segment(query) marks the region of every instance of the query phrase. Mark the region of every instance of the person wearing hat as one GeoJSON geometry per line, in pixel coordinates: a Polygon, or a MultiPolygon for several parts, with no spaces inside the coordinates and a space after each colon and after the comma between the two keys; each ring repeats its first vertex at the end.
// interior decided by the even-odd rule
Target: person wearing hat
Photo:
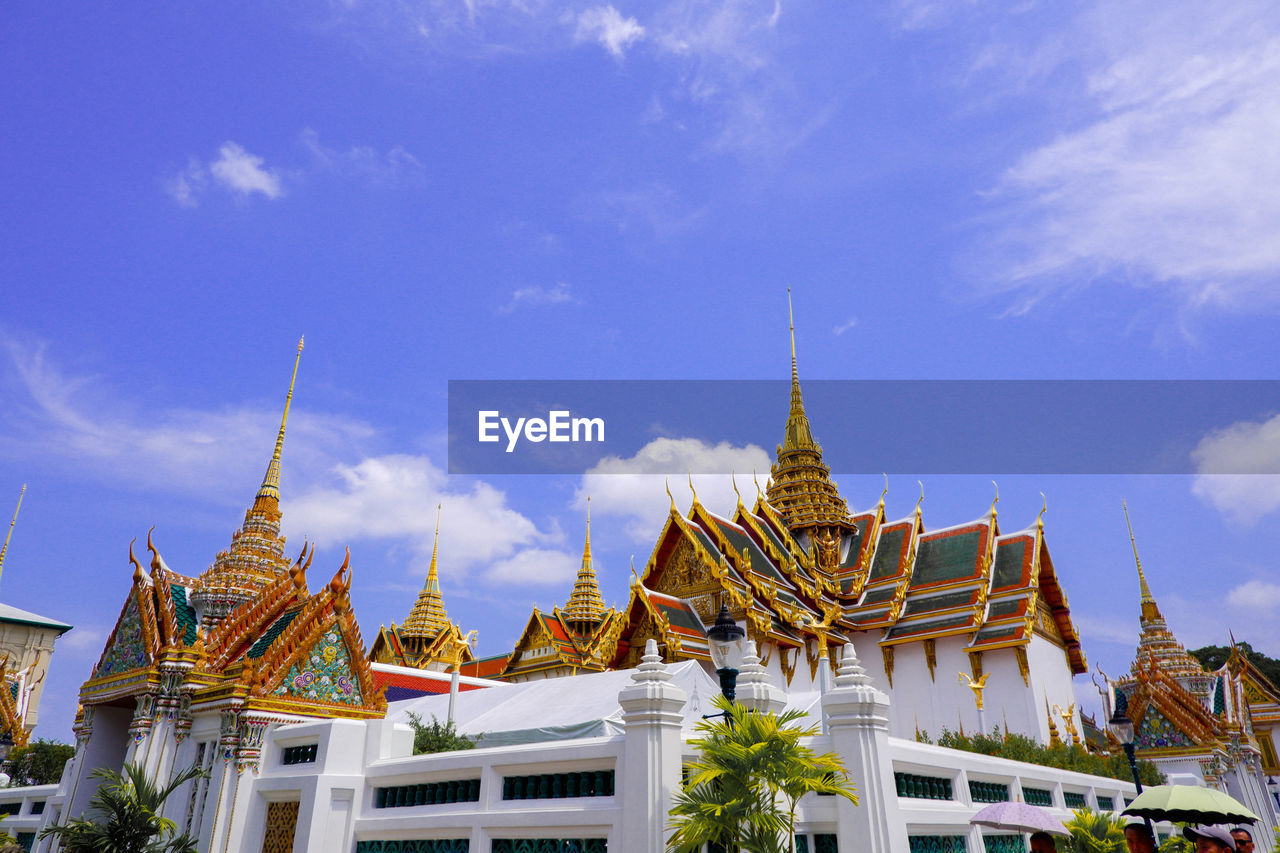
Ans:
{"type": "Polygon", "coordinates": [[[1215,825],[1187,826],[1183,831],[1184,837],[1195,844],[1197,853],[1235,853],[1235,842],[1229,829],[1223,826],[1215,825]]]}
{"type": "Polygon", "coordinates": [[[1252,839],[1251,831],[1245,827],[1236,827],[1231,830],[1231,834],[1236,843],[1237,853],[1254,853],[1254,843],[1252,839]]]}

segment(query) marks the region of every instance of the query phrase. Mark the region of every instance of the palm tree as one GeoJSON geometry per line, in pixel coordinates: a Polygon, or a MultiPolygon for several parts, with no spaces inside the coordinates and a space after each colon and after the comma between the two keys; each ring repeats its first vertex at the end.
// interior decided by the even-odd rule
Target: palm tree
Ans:
{"type": "Polygon", "coordinates": [[[1067,853],[1123,853],[1127,849],[1123,829],[1126,823],[1123,819],[1110,814],[1085,808],[1076,810],[1072,818],[1063,823],[1070,835],[1063,845],[1067,853]]]}
{"type": "Polygon", "coordinates": [[[708,842],[731,852],[743,848],[760,853],[794,853],[795,812],[800,798],[809,793],[834,794],[858,802],[838,755],[819,754],[799,741],[817,734],[817,729],[794,725],[807,714],[793,710],[781,714],[753,713],[718,696],[715,703],[725,715],[698,725],[702,736],[689,742],[700,749],[700,757],[688,767],[688,785],[676,794],[671,812],[674,831],[668,848],[676,853],[692,853],[708,842]]]}
{"type": "Polygon", "coordinates": [[[41,832],[41,837],[58,836],[69,853],[196,853],[196,839],[186,834],[175,834],[177,827],[174,821],[159,815],[165,800],[187,781],[207,775],[206,771],[194,765],[179,772],[163,787],[159,787],[138,764],[128,763],[121,774],[102,767],[91,774],[104,781],[89,802],[90,813],[96,812],[97,820],[74,818],[63,824],[51,826],[41,832]]]}

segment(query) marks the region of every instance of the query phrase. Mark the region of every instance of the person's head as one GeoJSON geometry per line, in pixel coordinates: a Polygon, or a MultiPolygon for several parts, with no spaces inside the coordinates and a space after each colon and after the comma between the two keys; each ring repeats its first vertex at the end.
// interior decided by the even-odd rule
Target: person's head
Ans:
{"type": "Polygon", "coordinates": [[[1186,827],[1183,831],[1184,837],[1195,844],[1197,853],[1235,853],[1235,840],[1230,832],[1226,827],[1213,825],[1186,827]]]}
{"type": "Polygon", "coordinates": [[[1049,833],[1041,831],[1032,834],[1030,839],[1031,853],[1057,853],[1055,841],[1049,833]]]}
{"type": "Polygon", "coordinates": [[[1150,828],[1145,822],[1138,822],[1127,825],[1124,830],[1126,842],[1129,853],[1156,853],[1156,845],[1150,828]]]}
{"type": "Polygon", "coordinates": [[[1250,831],[1243,827],[1236,827],[1231,830],[1231,836],[1235,840],[1238,853],[1253,853],[1254,849],[1254,844],[1250,831]]]}

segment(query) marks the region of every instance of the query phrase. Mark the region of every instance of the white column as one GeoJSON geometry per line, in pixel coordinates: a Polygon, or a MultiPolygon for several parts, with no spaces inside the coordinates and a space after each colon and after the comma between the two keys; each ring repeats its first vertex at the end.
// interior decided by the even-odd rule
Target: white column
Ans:
{"type": "Polygon", "coordinates": [[[846,644],[835,688],[824,696],[822,702],[833,746],[843,760],[857,788],[859,803],[855,806],[844,798],[837,798],[838,846],[843,851],[863,851],[867,853],[908,853],[908,841],[905,825],[899,811],[888,745],[888,718],[890,703],[888,696],[874,687],[859,662],[852,644],[846,644]]]}
{"type": "Polygon", "coordinates": [[[618,699],[623,712],[625,736],[621,760],[616,771],[616,801],[624,804],[617,848],[622,853],[662,853],[666,847],[668,814],[672,795],[681,783],[682,746],[681,733],[686,693],[676,685],[669,683],[670,675],[658,654],[655,640],[649,639],[641,663],[632,676],[634,683],[620,691],[618,699]]]}
{"type": "Polygon", "coordinates": [[[778,713],[785,705],[785,694],[773,683],[766,670],[761,664],[755,641],[748,641],[735,691],[735,702],[756,713],[778,713]]]}

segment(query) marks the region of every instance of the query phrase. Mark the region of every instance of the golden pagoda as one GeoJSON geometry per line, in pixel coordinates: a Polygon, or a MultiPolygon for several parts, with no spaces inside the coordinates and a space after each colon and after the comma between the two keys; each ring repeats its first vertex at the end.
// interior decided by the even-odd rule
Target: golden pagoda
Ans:
{"type": "Polygon", "coordinates": [[[1202,698],[1208,696],[1209,682],[1206,672],[1198,661],[1187,652],[1168,627],[1152,594],[1143,570],[1127,510],[1127,504],[1122,502],[1130,537],[1140,585],[1140,634],[1136,657],[1131,669],[1136,676],[1140,671],[1157,668],[1168,677],[1188,680],[1185,685],[1193,694],[1202,698]]]}
{"type": "Polygon", "coordinates": [[[807,535],[809,547],[821,554],[825,548],[827,559],[833,566],[842,537],[855,531],[847,505],[830,476],[830,470],[823,460],[821,447],[815,440],[804,408],[797,368],[793,317],[788,288],[792,377],[791,381],[790,408],[783,442],[777,446],[777,460],[771,467],[767,495],[768,501],[783,518],[792,534],[799,538],[807,535]]]}
{"type": "Polygon", "coordinates": [[[281,534],[279,496],[280,464],[287,423],[303,342],[300,338],[288,392],[274,450],[262,483],[239,531],[233,533],[230,549],[218,553],[210,567],[200,576],[196,589],[192,591],[191,602],[198,612],[201,626],[206,629],[213,623],[223,618],[241,603],[251,600],[263,590],[289,575],[289,561],[284,554],[285,538],[281,534]]]}
{"type": "Polygon", "coordinates": [[[586,535],[582,560],[571,596],[563,615],[566,625],[579,635],[591,634],[604,617],[606,607],[598,585],[591,554],[590,527],[590,498],[588,498],[586,528],[586,535]]]}
{"type": "Polygon", "coordinates": [[[442,506],[438,506],[432,553],[425,583],[403,625],[382,626],[370,649],[369,658],[372,662],[419,668],[442,670],[472,660],[469,637],[463,634],[458,626],[449,619],[440,588],[438,569],[438,543],[442,506]]]}

